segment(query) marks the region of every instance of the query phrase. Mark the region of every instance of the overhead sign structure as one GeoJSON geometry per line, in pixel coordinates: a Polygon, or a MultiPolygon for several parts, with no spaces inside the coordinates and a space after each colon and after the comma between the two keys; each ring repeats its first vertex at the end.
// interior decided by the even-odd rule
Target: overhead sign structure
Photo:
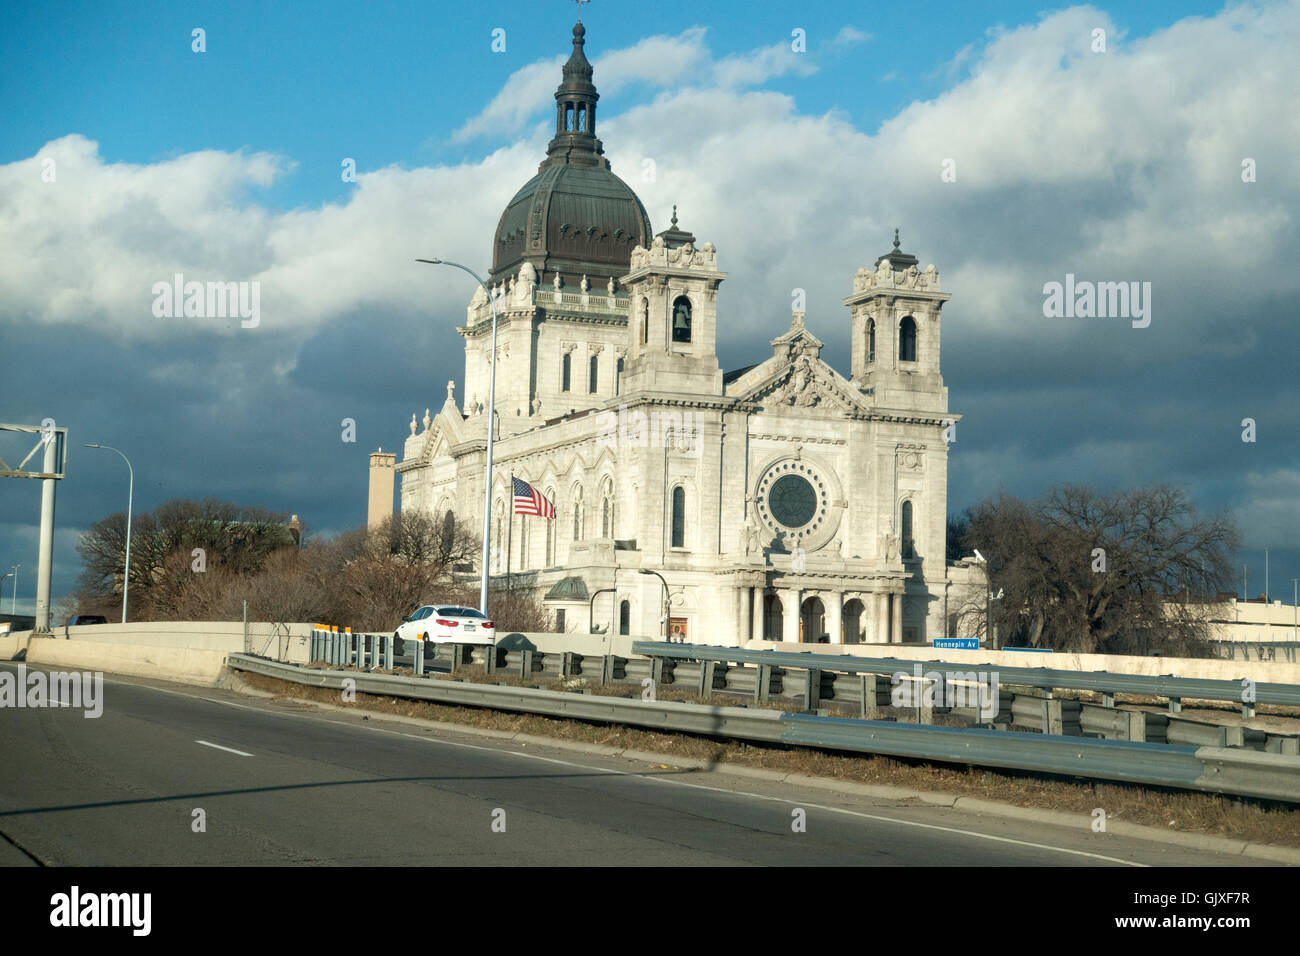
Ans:
{"type": "Polygon", "coordinates": [[[26,433],[39,435],[33,448],[14,467],[0,456],[0,477],[31,478],[42,480],[41,517],[38,564],[35,624],[35,631],[49,631],[49,622],[56,481],[65,478],[68,428],[57,426],[53,419],[47,418],[38,426],[0,424],[0,433],[26,433]],[[28,466],[39,450],[43,452],[39,471],[31,470],[28,466]]]}

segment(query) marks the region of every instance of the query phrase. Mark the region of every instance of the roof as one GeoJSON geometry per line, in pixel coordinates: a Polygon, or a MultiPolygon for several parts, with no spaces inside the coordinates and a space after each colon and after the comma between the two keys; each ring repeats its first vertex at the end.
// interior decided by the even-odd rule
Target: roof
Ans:
{"type": "Polygon", "coordinates": [[[556,583],[546,594],[543,600],[552,601],[588,601],[590,597],[585,581],[581,576],[569,576],[556,583]]]}

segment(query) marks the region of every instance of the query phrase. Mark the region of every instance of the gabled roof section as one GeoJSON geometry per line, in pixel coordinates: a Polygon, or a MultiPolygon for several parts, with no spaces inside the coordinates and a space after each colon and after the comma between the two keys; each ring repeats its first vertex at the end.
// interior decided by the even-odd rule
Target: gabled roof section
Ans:
{"type": "Polygon", "coordinates": [[[756,402],[765,406],[828,409],[846,413],[870,410],[866,396],[818,357],[823,345],[804,325],[802,312],[795,312],[789,331],[771,341],[775,353],[772,358],[737,375],[725,388],[727,395],[746,402],[756,402]]]}

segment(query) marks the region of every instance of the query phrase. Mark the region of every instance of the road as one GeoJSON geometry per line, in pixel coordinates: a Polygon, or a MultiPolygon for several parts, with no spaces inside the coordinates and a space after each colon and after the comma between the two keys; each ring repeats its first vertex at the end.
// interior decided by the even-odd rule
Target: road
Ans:
{"type": "Polygon", "coordinates": [[[223,690],[109,676],[105,678],[103,715],[89,720],[76,709],[0,709],[0,864],[9,865],[702,865],[1003,865],[1007,866],[1262,865],[1257,861],[1091,832],[1086,819],[1069,829],[894,801],[805,789],[720,773],[705,773],[437,730],[355,714],[323,712],[299,702],[262,700],[223,690]],[[796,808],[806,813],[806,832],[792,830],[796,808]],[[202,810],[206,832],[194,832],[195,810],[202,810]]]}

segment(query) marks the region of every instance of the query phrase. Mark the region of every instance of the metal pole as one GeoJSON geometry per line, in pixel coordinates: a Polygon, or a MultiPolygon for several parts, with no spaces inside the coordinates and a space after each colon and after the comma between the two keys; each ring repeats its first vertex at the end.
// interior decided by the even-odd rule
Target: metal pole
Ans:
{"type": "Polygon", "coordinates": [[[665,578],[657,572],[649,569],[640,569],[638,573],[654,575],[659,578],[662,583],[664,596],[663,611],[664,641],[670,642],[669,629],[669,619],[670,601],[668,585],[665,578]]]}
{"type": "Polygon", "coordinates": [[[13,578],[14,576],[13,591],[11,601],[11,614],[16,614],[16,596],[18,581],[18,576],[17,572],[21,565],[12,566],[13,578]]]}
{"type": "Polygon", "coordinates": [[[1300,597],[1300,578],[1293,578],[1293,642],[1300,641],[1300,601],[1296,600],[1300,597]]]}
{"type": "Polygon", "coordinates": [[[589,623],[588,634],[593,633],[594,623],[594,599],[602,593],[611,592],[617,590],[614,588],[605,588],[597,591],[592,594],[589,603],[589,623]]]}
{"type": "Polygon", "coordinates": [[[125,563],[123,587],[123,600],[122,621],[124,625],[127,621],[127,616],[129,589],[129,579],[133,501],[133,468],[127,456],[118,449],[102,444],[86,444],[85,447],[100,448],[117,453],[127,463],[129,474],[129,482],[125,563]]]}
{"type": "Polygon", "coordinates": [[[490,548],[491,492],[494,446],[495,376],[495,362],[497,347],[498,321],[496,299],[483,281],[474,271],[463,265],[444,260],[434,259],[419,259],[415,261],[433,264],[444,264],[458,268],[469,274],[478,282],[488,296],[492,312],[492,338],[490,366],[489,402],[487,412],[488,431],[486,455],[481,565],[480,610],[486,617],[488,613],[488,585],[490,548]]]}
{"type": "MultiPolygon", "coordinates": [[[[42,479],[42,497],[35,621],[35,631],[49,631],[50,594],[52,571],[52,559],[55,510],[55,494],[56,478],[42,479]]],[[[51,432],[46,440],[43,461],[43,471],[47,474],[55,472],[57,461],[57,433],[51,432]]]]}

